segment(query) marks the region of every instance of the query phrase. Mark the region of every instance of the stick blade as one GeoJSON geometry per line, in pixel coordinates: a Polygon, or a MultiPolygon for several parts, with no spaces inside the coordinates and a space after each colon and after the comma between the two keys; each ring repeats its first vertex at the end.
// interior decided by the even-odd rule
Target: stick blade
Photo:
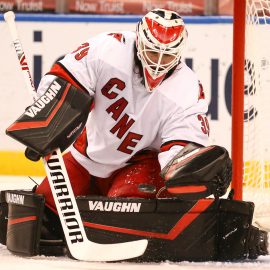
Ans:
{"type": "Polygon", "coordinates": [[[71,249],[70,251],[71,255],[78,260],[95,262],[102,262],[117,261],[129,259],[138,257],[144,254],[148,244],[148,240],[143,239],[141,240],[121,243],[111,244],[100,244],[88,241],[81,245],[76,246],[76,243],[73,250],[73,246],[71,249]]]}

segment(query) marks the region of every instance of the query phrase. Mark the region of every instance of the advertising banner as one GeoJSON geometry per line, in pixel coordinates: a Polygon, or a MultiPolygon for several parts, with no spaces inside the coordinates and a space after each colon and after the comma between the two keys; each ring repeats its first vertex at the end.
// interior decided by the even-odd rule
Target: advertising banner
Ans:
{"type": "Polygon", "coordinates": [[[175,0],[70,0],[68,6],[69,12],[86,13],[113,14],[144,14],[151,10],[155,8],[160,8],[173,10],[183,15],[203,15],[205,2],[204,0],[187,0],[183,1],[175,0]]]}
{"type": "Polygon", "coordinates": [[[3,12],[11,10],[19,12],[44,12],[49,11],[54,12],[56,7],[56,1],[58,0],[0,0],[0,12],[3,12]]]}

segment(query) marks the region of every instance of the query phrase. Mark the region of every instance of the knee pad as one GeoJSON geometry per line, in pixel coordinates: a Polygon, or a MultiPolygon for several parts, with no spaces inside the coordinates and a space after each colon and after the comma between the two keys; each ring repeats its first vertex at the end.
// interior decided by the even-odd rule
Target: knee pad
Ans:
{"type": "Polygon", "coordinates": [[[31,194],[33,192],[12,190],[12,191],[7,190],[7,191],[2,192],[6,202],[8,206],[7,208],[8,212],[8,217],[6,237],[6,245],[9,251],[16,254],[27,256],[33,256],[38,254],[42,221],[42,215],[44,207],[44,199],[42,195],[31,194]]]}
{"type": "Polygon", "coordinates": [[[8,206],[6,202],[4,197],[4,193],[1,192],[0,195],[0,244],[5,245],[6,245],[7,225],[8,215],[8,206]]]}
{"type": "MultiPolygon", "coordinates": [[[[46,224],[47,214],[48,210],[44,212],[45,206],[45,200],[43,195],[33,193],[32,191],[12,190],[1,191],[1,206],[4,210],[3,214],[1,215],[0,228],[1,230],[1,225],[4,229],[2,239],[8,250],[15,254],[23,256],[32,256],[44,254],[45,255],[53,255],[55,256],[64,254],[64,247],[65,247],[63,239],[57,237],[55,238],[51,237],[52,232],[48,232],[46,224]]],[[[52,220],[51,216],[48,220],[52,220]]]]}

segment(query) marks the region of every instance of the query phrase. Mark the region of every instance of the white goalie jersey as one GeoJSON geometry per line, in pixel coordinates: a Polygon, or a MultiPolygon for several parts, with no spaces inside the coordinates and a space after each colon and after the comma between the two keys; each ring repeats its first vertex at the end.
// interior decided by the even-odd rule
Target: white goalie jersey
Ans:
{"type": "Polygon", "coordinates": [[[68,54],[54,66],[49,74],[44,76],[38,88],[39,95],[43,94],[56,75],[67,78],[94,97],[94,107],[89,114],[85,130],[73,145],[71,151],[75,159],[93,175],[99,177],[108,177],[116,170],[127,165],[131,157],[143,149],[150,149],[158,151],[161,168],[165,166],[167,162],[189,142],[193,142],[204,146],[208,143],[209,127],[206,115],[208,107],[202,88],[194,72],[184,63],[180,63],[170,77],[165,80],[151,93],[147,91],[134,61],[135,39],[135,33],[126,31],[119,33],[104,33],[88,40],[76,50],[68,54]]]}

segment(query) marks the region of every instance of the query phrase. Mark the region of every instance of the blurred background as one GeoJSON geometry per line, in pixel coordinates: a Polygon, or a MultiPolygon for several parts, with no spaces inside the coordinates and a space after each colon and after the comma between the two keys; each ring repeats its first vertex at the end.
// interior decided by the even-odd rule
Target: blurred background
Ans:
{"type": "Polygon", "coordinates": [[[208,116],[211,128],[210,135],[210,144],[219,144],[230,150],[231,146],[231,83],[232,49],[232,26],[233,0],[65,0],[0,0],[0,102],[0,175],[45,175],[41,162],[36,163],[28,161],[24,156],[24,146],[5,135],[5,129],[15,121],[32,101],[25,87],[9,32],[3,18],[3,13],[12,9],[16,14],[16,23],[18,31],[36,88],[42,76],[48,71],[55,61],[69,52],[74,50],[88,38],[102,32],[115,32],[125,30],[135,31],[136,24],[143,15],[154,8],[162,8],[174,10],[183,16],[189,35],[186,49],[184,53],[183,59],[197,74],[204,87],[205,92],[209,105],[209,111],[208,116]]]}

